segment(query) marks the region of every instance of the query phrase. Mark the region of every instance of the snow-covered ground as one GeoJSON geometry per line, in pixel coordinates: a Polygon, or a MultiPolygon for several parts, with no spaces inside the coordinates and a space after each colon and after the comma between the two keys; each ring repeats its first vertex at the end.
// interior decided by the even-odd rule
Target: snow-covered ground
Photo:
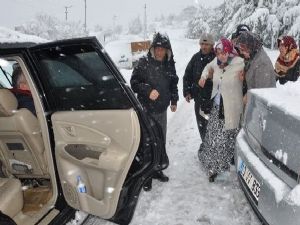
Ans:
{"type": "MultiPolygon", "coordinates": [[[[168,133],[167,149],[170,160],[170,165],[166,172],[170,179],[169,183],[160,183],[154,179],[152,192],[142,192],[131,225],[138,225],[225,225],[260,225],[257,219],[244,196],[239,186],[235,171],[231,171],[228,175],[218,179],[215,183],[209,183],[204,171],[203,170],[197,156],[197,150],[201,141],[197,129],[193,109],[193,104],[184,103],[180,106],[179,110],[169,122],[168,133]]],[[[92,216],[84,225],[112,225],[113,223],[108,222],[92,216]]]]}

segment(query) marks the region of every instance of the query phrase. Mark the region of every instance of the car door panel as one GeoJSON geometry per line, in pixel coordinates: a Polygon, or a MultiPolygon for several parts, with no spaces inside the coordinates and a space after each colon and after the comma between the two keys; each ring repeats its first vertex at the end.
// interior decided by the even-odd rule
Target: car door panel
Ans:
{"type": "Polygon", "coordinates": [[[59,41],[33,46],[28,53],[30,58],[37,73],[37,83],[40,83],[44,103],[46,107],[47,120],[50,128],[49,133],[51,138],[52,152],[56,159],[57,175],[59,179],[58,188],[62,187],[64,197],[69,205],[73,207],[112,221],[123,224],[129,223],[132,218],[140,192],[145,181],[157,171],[167,168],[168,162],[158,125],[148,117],[132,91],[126,84],[121,74],[95,37],[59,41]],[[79,175],[86,186],[87,193],[78,193],[76,179],[79,175]]]}
{"type": "Polygon", "coordinates": [[[132,109],[127,110],[72,111],[54,113],[51,118],[53,127],[55,143],[55,154],[58,168],[58,172],[62,183],[64,194],[68,203],[73,207],[107,219],[111,218],[115,213],[119,198],[120,192],[128,171],[138,149],[140,140],[140,127],[138,118],[136,112],[132,109]],[[80,193],[76,190],[77,182],[77,176],[80,176],[86,187],[87,193],[80,193]]]}

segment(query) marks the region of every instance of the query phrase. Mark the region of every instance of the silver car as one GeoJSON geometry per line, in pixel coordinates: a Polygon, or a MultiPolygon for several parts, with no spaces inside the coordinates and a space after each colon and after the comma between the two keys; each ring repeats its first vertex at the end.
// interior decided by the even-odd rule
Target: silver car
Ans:
{"type": "Polygon", "coordinates": [[[300,225],[300,186],[299,182],[300,162],[300,108],[297,106],[300,100],[295,97],[287,98],[281,89],[260,89],[251,91],[245,113],[244,124],[237,138],[236,145],[236,168],[241,186],[246,196],[254,209],[264,224],[277,225],[300,225]]]}

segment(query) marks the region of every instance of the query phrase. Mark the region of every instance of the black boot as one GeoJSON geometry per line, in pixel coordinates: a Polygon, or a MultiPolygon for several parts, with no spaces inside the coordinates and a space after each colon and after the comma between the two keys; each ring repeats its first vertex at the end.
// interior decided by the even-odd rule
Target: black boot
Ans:
{"type": "Polygon", "coordinates": [[[168,182],[169,181],[169,177],[165,175],[162,171],[159,171],[155,173],[153,177],[155,179],[159,180],[161,182],[168,182]]]}
{"type": "Polygon", "coordinates": [[[211,183],[215,181],[215,177],[216,178],[218,174],[212,171],[209,171],[209,182],[211,182],[211,183]]]}
{"type": "Polygon", "coordinates": [[[143,189],[143,190],[147,192],[150,191],[151,191],[152,187],[152,178],[149,178],[148,182],[147,180],[145,184],[144,182],[143,189]]]}

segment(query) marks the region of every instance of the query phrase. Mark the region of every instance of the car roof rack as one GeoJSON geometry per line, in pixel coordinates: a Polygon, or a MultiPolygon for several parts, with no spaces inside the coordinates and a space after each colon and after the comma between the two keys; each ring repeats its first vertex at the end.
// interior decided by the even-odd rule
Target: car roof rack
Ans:
{"type": "Polygon", "coordinates": [[[15,49],[20,48],[27,48],[32,47],[38,44],[39,43],[29,42],[6,42],[8,43],[3,42],[1,43],[0,44],[0,49],[8,49],[17,48],[15,49]]]}

